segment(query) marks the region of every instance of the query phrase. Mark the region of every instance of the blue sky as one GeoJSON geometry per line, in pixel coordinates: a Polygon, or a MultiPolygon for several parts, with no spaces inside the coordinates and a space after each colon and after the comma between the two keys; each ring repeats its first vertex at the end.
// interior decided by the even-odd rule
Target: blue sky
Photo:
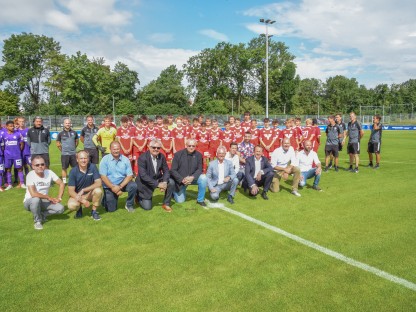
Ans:
{"type": "Polygon", "coordinates": [[[28,32],[50,36],[60,42],[64,53],[73,54],[78,50],[92,57],[104,57],[109,65],[113,66],[119,60],[138,72],[142,86],[156,78],[163,69],[172,64],[181,67],[189,57],[206,48],[212,48],[219,42],[246,43],[252,38],[265,31],[265,26],[259,22],[259,18],[269,18],[277,22],[268,28],[274,39],[285,42],[291,53],[296,56],[297,72],[301,78],[318,78],[322,80],[338,74],[357,78],[359,83],[371,88],[380,83],[400,83],[416,77],[416,1],[404,0],[395,1],[387,0],[302,0],[298,1],[228,0],[186,0],[180,1],[152,0],[0,0],[0,37],[1,41],[13,34],[28,32]]]}

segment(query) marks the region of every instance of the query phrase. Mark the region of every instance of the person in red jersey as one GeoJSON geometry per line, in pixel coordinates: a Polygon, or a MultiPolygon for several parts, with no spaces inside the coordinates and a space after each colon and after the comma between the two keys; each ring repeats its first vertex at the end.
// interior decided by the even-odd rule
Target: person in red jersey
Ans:
{"type": "Polygon", "coordinates": [[[312,119],[312,127],[314,131],[315,137],[314,135],[314,139],[312,142],[313,151],[318,152],[318,150],[320,145],[321,131],[318,125],[318,122],[316,118],[312,119]]]}
{"type": "Polygon", "coordinates": [[[146,115],[142,115],[141,117],[142,121],[142,127],[146,129],[147,129],[148,125],[148,117],[146,115]]]}
{"type": "Polygon", "coordinates": [[[161,115],[157,115],[155,119],[156,119],[156,122],[155,127],[159,130],[161,130],[163,127],[163,117],[161,115]]]}
{"type": "Polygon", "coordinates": [[[251,134],[251,140],[250,142],[255,146],[259,145],[260,143],[260,131],[257,127],[257,120],[253,119],[252,121],[251,119],[251,127],[249,130],[249,131],[251,134]]]}
{"type": "Polygon", "coordinates": [[[273,127],[273,144],[272,151],[273,151],[281,146],[282,136],[282,131],[279,127],[279,122],[276,118],[272,123],[273,127]]]}
{"type": "Polygon", "coordinates": [[[171,131],[169,129],[169,121],[167,118],[163,120],[163,127],[159,130],[158,134],[158,138],[160,141],[162,145],[161,152],[165,157],[169,168],[171,168],[171,165],[173,157],[173,143],[171,131]]]}
{"type": "Polygon", "coordinates": [[[193,138],[195,139],[199,130],[200,130],[200,124],[198,118],[194,117],[196,118],[193,118],[193,124],[188,133],[188,138],[193,138]]]}
{"type": "Polygon", "coordinates": [[[191,126],[189,118],[188,116],[184,116],[183,118],[183,122],[182,126],[185,127],[187,134],[189,135],[190,132],[192,128],[192,124],[191,126]]]}
{"type": "Polygon", "coordinates": [[[221,137],[222,145],[224,145],[228,151],[230,147],[230,145],[234,140],[234,132],[230,129],[231,125],[229,121],[226,121],[224,125],[225,126],[225,130],[221,133],[222,135],[221,137]]]}
{"type": "Polygon", "coordinates": [[[222,145],[221,136],[222,138],[222,132],[220,128],[218,126],[218,122],[215,118],[212,121],[212,127],[210,133],[210,143],[209,147],[210,157],[211,160],[215,158],[218,147],[222,145]]]}
{"type": "Polygon", "coordinates": [[[200,114],[199,116],[198,114],[198,121],[199,125],[203,124],[201,123],[204,122],[204,115],[200,114]]]}
{"type": "Polygon", "coordinates": [[[244,131],[242,127],[241,126],[241,122],[239,118],[235,119],[235,126],[233,130],[234,134],[234,140],[237,144],[241,144],[244,140],[244,131]]]}
{"type": "Polygon", "coordinates": [[[182,121],[183,123],[183,118],[179,115],[176,119],[176,127],[172,130],[173,144],[173,153],[175,153],[185,148],[185,143],[187,135],[186,129],[187,128],[183,127],[182,121]]]}
{"type": "Polygon", "coordinates": [[[295,125],[296,135],[298,143],[298,150],[302,150],[303,148],[303,144],[304,138],[303,138],[301,122],[301,118],[297,117],[294,119],[295,125]]]}
{"type": "Polygon", "coordinates": [[[211,131],[212,127],[211,120],[211,118],[207,117],[205,121],[206,125],[206,129],[207,131],[211,131]]]}
{"type": "Polygon", "coordinates": [[[313,142],[315,138],[315,130],[312,126],[312,120],[311,118],[307,118],[305,122],[305,127],[303,127],[302,132],[303,137],[303,141],[308,141],[313,142]]]}
{"type": "Polygon", "coordinates": [[[159,129],[154,125],[154,121],[153,119],[149,119],[148,122],[148,126],[146,130],[146,137],[148,141],[149,142],[155,138],[157,138],[159,133],[159,129]]]}
{"type": "Polygon", "coordinates": [[[137,161],[141,154],[142,154],[147,151],[146,150],[147,141],[146,136],[146,130],[143,126],[143,123],[141,118],[137,118],[136,122],[136,126],[133,133],[133,140],[132,138],[133,144],[133,171],[137,177],[138,173],[138,165],[137,161]]]}
{"type": "Polygon", "coordinates": [[[128,119],[128,127],[134,130],[135,127],[134,122],[134,116],[133,114],[129,114],[127,115],[128,119]]]}
{"type": "Polygon", "coordinates": [[[121,126],[117,129],[116,140],[120,143],[121,151],[120,149],[121,154],[127,157],[130,161],[131,162],[133,161],[132,152],[133,141],[132,138],[134,134],[132,130],[129,126],[128,123],[129,119],[126,115],[121,118],[121,126]]]}
{"type": "Polygon", "coordinates": [[[249,131],[251,132],[251,123],[250,112],[246,111],[244,114],[244,119],[242,123],[241,122],[241,126],[243,129],[243,133],[245,133],[249,131]]]}
{"type": "Polygon", "coordinates": [[[230,129],[233,130],[234,130],[235,126],[235,117],[233,116],[229,116],[228,120],[230,124],[230,129]]]}
{"type": "Polygon", "coordinates": [[[266,158],[270,160],[270,155],[273,151],[274,139],[274,132],[273,128],[270,127],[270,121],[268,117],[263,120],[264,124],[264,128],[260,130],[260,144],[263,148],[263,154],[266,158]]]}
{"type": "Polygon", "coordinates": [[[289,139],[291,145],[296,152],[298,148],[298,142],[296,136],[296,131],[292,126],[292,119],[287,119],[285,123],[286,127],[282,132],[282,138],[285,139],[289,139]]]}
{"type": "Polygon", "coordinates": [[[210,133],[206,128],[206,123],[202,121],[199,131],[198,131],[195,139],[196,139],[198,143],[197,146],[197,151],[201,153],[202,154],[203,166],[203,173],[206,173],[207,168],[210,157],[210,151],[209,147],[210,141],[210,133]]]}

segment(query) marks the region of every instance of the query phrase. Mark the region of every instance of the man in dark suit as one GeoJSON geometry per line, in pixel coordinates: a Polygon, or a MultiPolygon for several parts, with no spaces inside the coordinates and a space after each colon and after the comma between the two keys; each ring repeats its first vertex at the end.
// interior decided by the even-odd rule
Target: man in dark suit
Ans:
{"type": "Polygon", "coordinates": [[[257,145],[254,150],[254,155],[247,158],[246,160],[245,173],[245,177],[243,183],[243,187],[245,191],[248,187],[250,190],[250,195],[255,196],[258,194],[260,186],[263,186],[263,191],[261,195],[263,199],[268,200],[267,193],[270,187],[274,174],[273,168],[269,162],[268,162],[267,158],[263,156],[263,149],[261,145],[257,145]]]}
{"type": "Polygon", "coordinates": [[[207,183],[206,175],[202,174],[202,154],[196,151],[196,139],[188,139],[186,142],[186,148],[176,152],[173,159],[170,173],[171,177],[171,181],[175,184],[175,189],[173,194],[176,202],[181,203],[186,200],[186,189],[188,185],[198,185],[197,203],[203,207],[207,206],[204,201],[207,183]]]}
{"type": "Polygon", "coordinates": [[[152,210],[152,196],[155,189],[160,189],[160,191],[165,193],[162,207],[165,211],[170,212],[172,211],[170,204],[174,187],[174,183],[170,183],[169,176],[170,178],[169,170],[165,156],[159,152],[162,146],[161,142],[157,139],[152,139],[148,145],[148,151],[139,156],[138,163],[138,176],[136,180],[138,191],[138,200],[141,207],[145,210],[152,210]]]}

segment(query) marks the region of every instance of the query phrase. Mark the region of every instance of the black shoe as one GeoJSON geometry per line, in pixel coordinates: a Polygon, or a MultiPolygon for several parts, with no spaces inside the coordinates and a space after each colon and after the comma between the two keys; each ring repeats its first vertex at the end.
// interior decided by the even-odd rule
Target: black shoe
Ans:
{"type": "Polygon", "coordinates": [[[74,217],[76,219],[82,218],[83,217],[82,208],[81,206],[76,213],[74,217]]]}
{"type": "Polygon", "coordinates": [[[346,171],[353,172],[354,171],[351,165],[347,170],[346,168],[346,171]]]}
{"type": "Polygon", "coordinates": [[[327,166],[324,168],[324,172],[327,172],[328,171],[328,167],[327,166]]]}
{"type": "Polygon", "coordinates": [[[373,167],[373,163],[371,162],[366,166],[369,167],[373,167]]]}
{"type": "Polygon", "coordinates": [[[228,195],[227,200],[230,204],[234,204],[234,201],[232,196],[230,195],[228,195]]]}
{"type": "Polygon", "coordinates": [[[330,161],[328,167],[330,170],[332,167],[332,161],[330,161]]]}
{"type": "Polygon", "coordinates": [[[269,200],[268,195],[267,197],[267,192],[265,192],[263,191],[261,195],[264,200],[269,200]]]}
{"type": "Polygon", "coordinates": [[[340,171],[339,170],[337,166],[334,167],[336,172],[340,171]]]}
{"type": "Polygon", "coordinates": [[[359,171],[357,167],[353,170],[351,171],[354,173],[358,173],[359,171]]]}
{"type": "Polygon", "coordinates": [[[204,201],[200,202],[197,201],[197,204],[203,207],[206,207],[207,206],[205,202],[204,201]]]}
{"type": "Polygon", "coordinates": [[[379,169],[380,168],[379,164],[377,164],[372,168],[375,169],[379,169]]]}

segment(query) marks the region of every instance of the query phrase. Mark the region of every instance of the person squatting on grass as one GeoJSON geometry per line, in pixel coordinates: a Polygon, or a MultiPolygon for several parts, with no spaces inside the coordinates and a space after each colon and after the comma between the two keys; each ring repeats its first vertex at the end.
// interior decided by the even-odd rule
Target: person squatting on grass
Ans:
{"type": "Polygon", "coordinates": [[[230,160],[225,159],[225,157],[227,150],[225,146],[219,146],[216,153],[217,159],[210,162],[208,168],[206,176],[207,176],[207,180],[208,188],[210,192],[210,196],[212,200],[217,201],[222,191],[229,190],[229,194],[227,200],[229,203],[234,204],[234,198],[236,189],[238,185],[239,181],[236,175],[233,164],[230,160]]]}
{"type": "Polygon", "coordinates": [[[170,174],[172,182],[170,183],[175,183],[175,189],[173,194],[176,202],[181,203],[186,200],[186,190],[188,186],[197,184],[198,186],[197,204],[205,207],[206,205],[204,201],[207,183],[206,175],[202,174],[202,156],[200,152],[196,151],[196,145],[197,143],[195,139],[188,139],[186,143],[186,148],[183,149],[175,153],[172,163],[170,174]]]}
{"type": "Polygon", "coordinates": [[[245,176],[243,180],[242,184],[244,191],[249,188],[250,196],[256,196],[259,192],[259,187],[263,185],[263,190],[261,195],[264,200],[268,200],[267,192],[269,191],[272,181],[274,173],[273,172],[273,168],[270,164],[268,160],[263,154],[263,150],[262,146],[258,145],[254,149],[254,155],[246,158],[245,167],[245,176]]]}
{"type": "Polygon", "coordinates": [[[61,203],[64,192],[65,185],[61,179],[52,171],[45,168],[46,163],[42,156],[37,155],[31,159],[31,163],[33,171],[30,171],[27,176],[26,185],[27,187],[24,199],[24,208],[27,210],[32,212],[34,219],[34,228],[38,231],[43,229],[42,223],[44,223],[48,215],[58,214],[62,214],[64,210],[64,207],[61,203]],[[50,197],[48,193],[53,180],[59,186],[58,197],[50,197]]]}
{"type": "Polygon", "coordinates": [[[68,192],[70,197],[68,201],[68,209],[72,211],[76,211],[75,218],[80,218],[83,216],[82,209],[82,205],[86,208],[90,207],[92,200],[92,206],[91,217],[97,221],[101,219],[97,211],[97,209],[102,199],[103,193],[102,188],[101,190],[102,183],[99,172],[95,164],[90,162],[90,157],[87,151],[82,150],[82,151],[77,152],[76,157],[77,165],[70,171],[68,185],[68,192]]]}
{"type": "Polygon", "coordinates": [[[128,212],[134,212],[134,200],[137,190],[137,184],[132,181],[133,175],[132,167],[128,158],[120,154],[120,142],[113,141],[110,145],[110,154],[103,157],[100,163],[99,170],[103,184],[104,191],[103,204],[106,211],[113,212],[117,210],[118,197],[124,192],[129,193],[126,201],[125,208],[128,212]]]}
{"type": "Polygon", "coordinates": [[[313,186],[312,187],[314,190],[321,191],[321,188],[319,187],[319,183],[321,175],[321,163],[319,160],[317,153],[312,150],[312,142],[308,140],[303,142],[304,149],[299,152],[296,157],[297,161],[297,165],[299,168],[301,173],[299,185],[301,187],[305,186],[308,179],[314,178],[313,186]],[[315,167],[312,165],[315,164],[315,167]]]}
{"type": "Polygon", "coordinates": [[[170,175],[168,165],[165,157],[161,152],[162,144],[159,139],[154,138],[149,142],[147,151],[139,157],[138,162],[139,171],[136,179],[137,187],[137,195],[140,206],[145,210],[152,210],[152,200],[153,192],[157,189],[166,194],[164,196],[162,208],[167,212],[171,212],[171,200],[173,192],[175,186],[174,182],[170,180],[170,175]]]}
{"type": "Polygon", "coordinates": [[[302,196],[298,192],[298,187],[300,179],[300,172],[299,167],[296,166],[297,163],[296,156],[294,149],[291,145],[291,142],[289,138],[284,138],[282,142],[282,146],[275,150],[272,154],[271,159],[271,163],[275,171],[275,172],[271,188],[272,192],[280,192],[280,179],[287,180],[289,175],[293,174],[292,192],[290,193],[298,197],[302,196]]]}

